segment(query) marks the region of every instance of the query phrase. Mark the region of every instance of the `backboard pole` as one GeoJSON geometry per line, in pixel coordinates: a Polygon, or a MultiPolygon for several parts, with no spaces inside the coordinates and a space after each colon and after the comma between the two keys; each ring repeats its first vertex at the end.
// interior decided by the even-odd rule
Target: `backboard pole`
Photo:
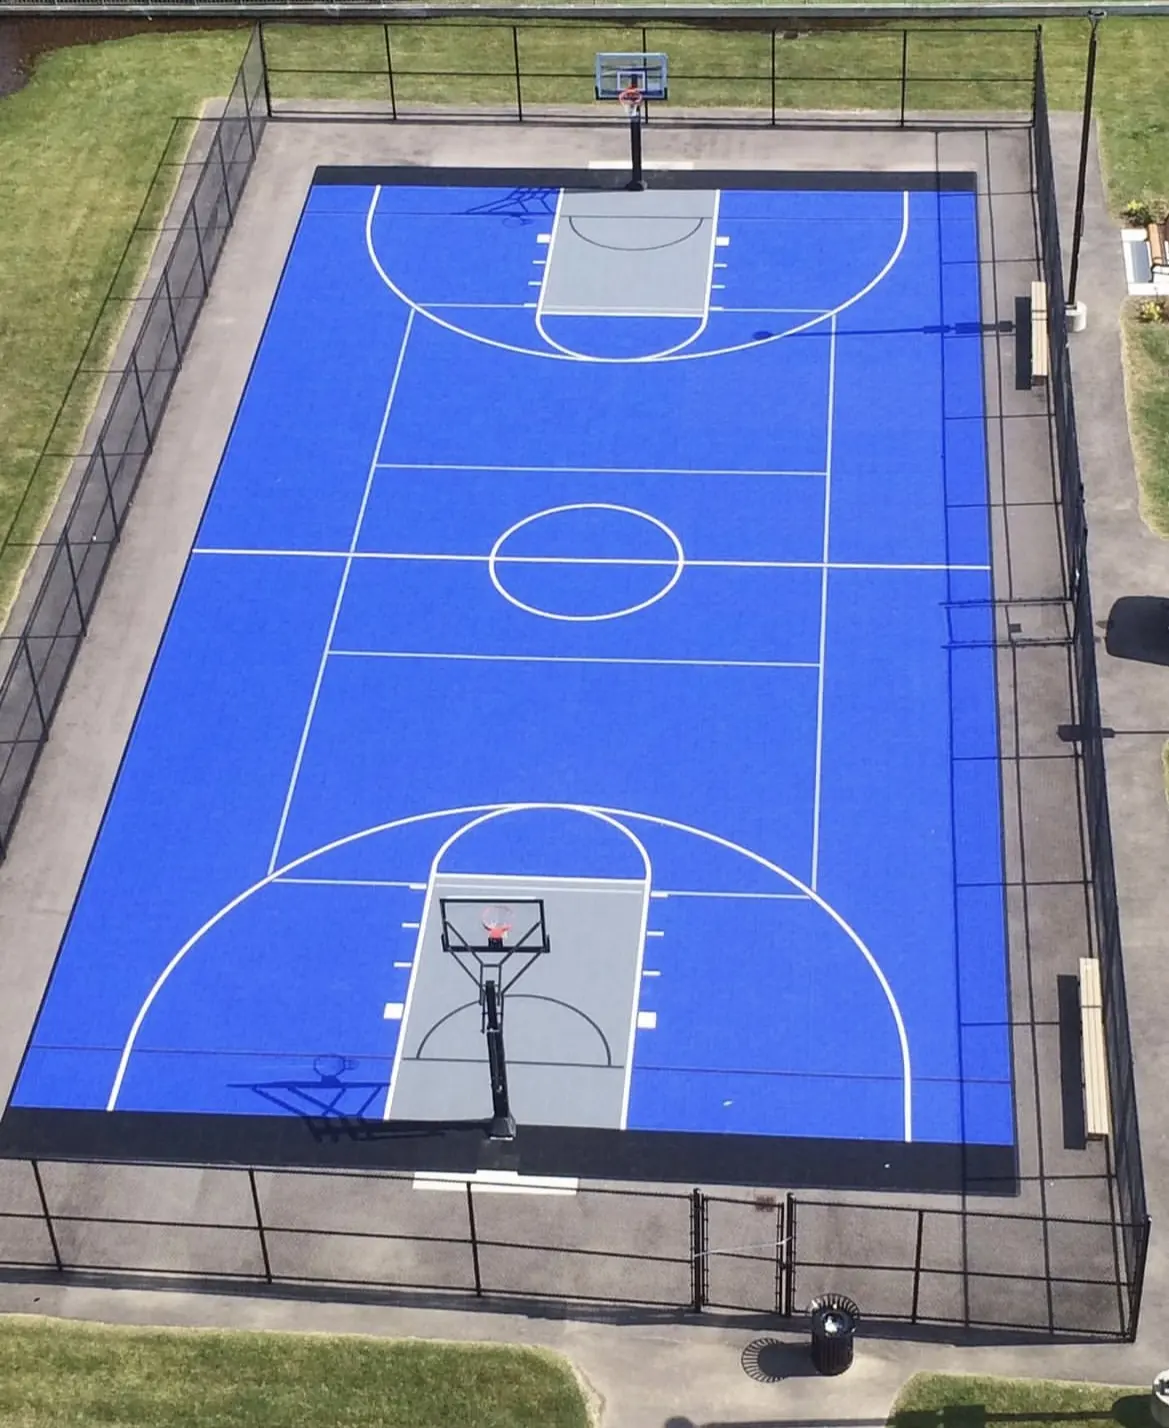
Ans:
{"type": "Polygon", "coordinates": [[[642,150],[642,125],[641,106],[639,104],[631,110],[630,117],[631,164],[632,176],[627,188],[631,191],[643,191],[646,187],[643,175],[642,150]]]}
{"type": "Polygon", "coordinates": [[[484,982],[484,1006],[486,1022],[486,1036],[491,1087],[493,1113],[488,1136],[494,1140],[514,1140],[516,1132],[516,1122],[510,1111],[500,1006],[497,984],[492,977],[484,982]]]}

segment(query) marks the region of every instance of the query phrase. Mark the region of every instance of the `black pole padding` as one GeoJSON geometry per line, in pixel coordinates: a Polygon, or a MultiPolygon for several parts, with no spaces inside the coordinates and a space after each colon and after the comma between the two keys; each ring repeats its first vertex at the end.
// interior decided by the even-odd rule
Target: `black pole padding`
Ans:
{"type": "Polygon", "coordinates": [[[1079,164],[1074,216],[1073,235],[1066,304],[1069,308],[1075,305],[1078,279],[1080,250],[1083,236],[1086,178],[1089,150],[1098,41],[1098,26],[1104,15],[1103,11],[1090,11],[1091,26],[1087,55],[1079,164]]]}
{"type": "Polygon", "coordinates": [[[632,176],[627,188],[631,191],[643,191],[646,186],[643,175],[642,151],[641,114],[639,105],[632,109],[630,117],[631,164],[632,176]]]}
{"type": "Polygon", "coordinates": [[[488,1135],[494,1140],[511,1140],[515,1138],[516,1124],[510,1110],[500,1003],[496,982],[489,978],[484,985],[484,1003],[486,1019],[486,1035],[492,1098],[492,1117],[488,1135]]]}

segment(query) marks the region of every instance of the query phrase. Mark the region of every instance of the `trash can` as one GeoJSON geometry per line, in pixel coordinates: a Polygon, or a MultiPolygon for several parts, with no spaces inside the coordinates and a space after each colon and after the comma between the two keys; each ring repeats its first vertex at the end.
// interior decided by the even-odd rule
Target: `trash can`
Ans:
{"type": "Polygon", "coordinates": [[[851,1299],[839,1294],[826,1294],[815,1299],[810,1306],[811,1322],[811,1356],[814,1367],[821,1375],[835,1375],[845,1372],[853,1361],[855,1332],[859,1317],[858,1307],[851,1299]]]}
{"type": "Polygon", "coordinates": [[[1154,1422],[1164,1428],[1169,1428],[1169,1369],[1161,1370],[1152,1383],[1150,1407],[1151,1416],[1154,1422]]]}

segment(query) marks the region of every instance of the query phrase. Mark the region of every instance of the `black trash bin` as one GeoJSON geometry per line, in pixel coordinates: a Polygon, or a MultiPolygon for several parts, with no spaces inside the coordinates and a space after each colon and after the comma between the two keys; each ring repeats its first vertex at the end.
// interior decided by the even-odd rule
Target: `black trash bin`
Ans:
{"type": "Polygon", "coordinates": [[[814,1367],[821,1375],[832,1375],[843,1373],[853,1362],[855,1330],[860,1317],[858,1307],[851,1299],[839,1294],[827,1294],[815,1299],[810,1306],[811,1322],[811,1354],[814,1367]]]}

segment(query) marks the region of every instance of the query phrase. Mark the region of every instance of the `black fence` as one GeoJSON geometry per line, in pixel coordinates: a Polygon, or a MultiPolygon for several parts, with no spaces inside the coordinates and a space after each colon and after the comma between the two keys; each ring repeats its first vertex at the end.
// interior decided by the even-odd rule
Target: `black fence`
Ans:
{"type": "Polygon", "coordinates": [[[474,1181],[371,1173],[23,1160],[0,1163],[0,1264],[12,1271],[248,1283],[252,1286],[323,1285],[435,1303],[464,1298],[580,1306],[580,1314],[633,1305],[653,1314],[722,1309],[790,1319],[806,1315],[812,1299],[825,1292],[844,1292],[861,1304],[867,1324],[952,1325],[1124,1339],[1136,1329],[1115,1264],[1113,1226],[1105,1220],[1061,1220],[994,1210],[880,1205],[774,1192],[551,1186],[543,1193],[521,1193],[474,1181]]]}
{"type": "Polygon", "coordinates": [[[1135,1327],[1139,1313],[1149,1229],[1136,1101],[1134,1065],[1126,996],[1097,673],[1095,635],[1087,557],[1087,528],[1077,437],[1054,170],[1041,37],[1037,36],[1033,138],[1042,268],[1049,297],[1050,386],[1069,589],[1074,611],[1075,727],[1082,770],[1087,844],[1093,908],[1095,951],[1100,963],[1112,1130],[1111,1145],[1118,1200],[1129,1315],[1135,1327]]]}
{"type": "MultiPolygon", "coordinates": [[[[725,113],[733,122],[808,127],[846,123],[897,128],[965,125],[992,112],[1027,126],[1033,106],[1033,27],[926,25],[912,27],[803,20],[778,22],[741,18],[649,25],[579,22],[461,20],[344,25],[333,29],[261,23],[272,113],[277,117],[430,118],[489,110],[520,122],[563,115],[564,107],[594,103],[593,60],[600,51],[665,51],[670,55],[669,94],[671,123],[692,109],[725,113]]],[[[618,105],[596,106],[597,118],[623,119],[618,105]]]]}
{"type": "Polygon", "coordinates": [[[576,1194],[529,1199],[458,1183],[453,1190],[422,1190],[403,1177],[230,1168],[17,1161],[0,1162],[0,1265],[17,1269],[238,1279],[258,1283],[309,1283],[696,1310],[717,1307],[791,1317],[819,1293],[836,1290],[857,1299],[869,1321],[952,1324],[1131,1338],[1136,1331],[1149,1230],[1137,1121],[1104,764],[1054,176],[1041,45],[1032,31],[991,31],[987,46],[1008,68],[955,76],[913,29],[800,33],[738,25],[711,32],[567,25],[582,49],[579,66],[541,66],[541,47],[558,27],[537,23],[439,27],[480,58],[478,69],[434,60],[454,52],[433,38],[419,50],[416,24],[304,28],[265,24],[254,32],[222,118],[202,128],[198,161],[185,167],[193,189],[137,307],[121,368],[108,379],[94,448],[73,462],[59,519],[36,548],[18,611],[21,631],[0,640],[0,856],[7,844],[242,194],[269,114],[437,115],[452,88],[464,102],[503,102],[517,120],[533,117],[533,106],[589,101],[593,49],[666,47],[676,56],[671,103],[757,107],[754,122],[785,125],[823,93],[831,123],[890,124],[972,122],[962,110],[1022,108],[1033,135],[1043,267],[1049,292],[1052,399],[1069,581],[1076,617],[1076,700],[1086,801],[1096,944],[1103,977],[1117,1203],[1113,1215],[1067,1220],[997,1211],[844,1202],[803,1196],[582,1188],[576,1194]],[[927,88],[950,97],[941,120],[918,110],[927,88]],[[492,63],[493,46],[510,56],[510,66],[492,63]]]}
{"type": "MultiPolygon", "coordinates": [[[[160,236],[168,251],[155,280],[144,287],[122,364],[109,375],[99,401],[100,424],[91,450],[69,458],[48,447],[30,478],[30,491],[50,480],[52,463],[68,461],[69,469],[57,519],[34,549],[14,615],[20,632],[0,637],[0,858],[6,853],[10,835],[88,623],[210,283],[267,120],[259,36],[254,34],[221,117],[194,140],[207,148],[195,170],[192,190],[176,227],[160,236]]],[[[81,366],[56,424],[61,428],[91,390],[92,372],[81,366]]],[[[29,550],[10,534],[3,551],[8,562],[23,566],[29,550]]],[[[90,347],[101,341],[100,325],[90,347]]]]}

